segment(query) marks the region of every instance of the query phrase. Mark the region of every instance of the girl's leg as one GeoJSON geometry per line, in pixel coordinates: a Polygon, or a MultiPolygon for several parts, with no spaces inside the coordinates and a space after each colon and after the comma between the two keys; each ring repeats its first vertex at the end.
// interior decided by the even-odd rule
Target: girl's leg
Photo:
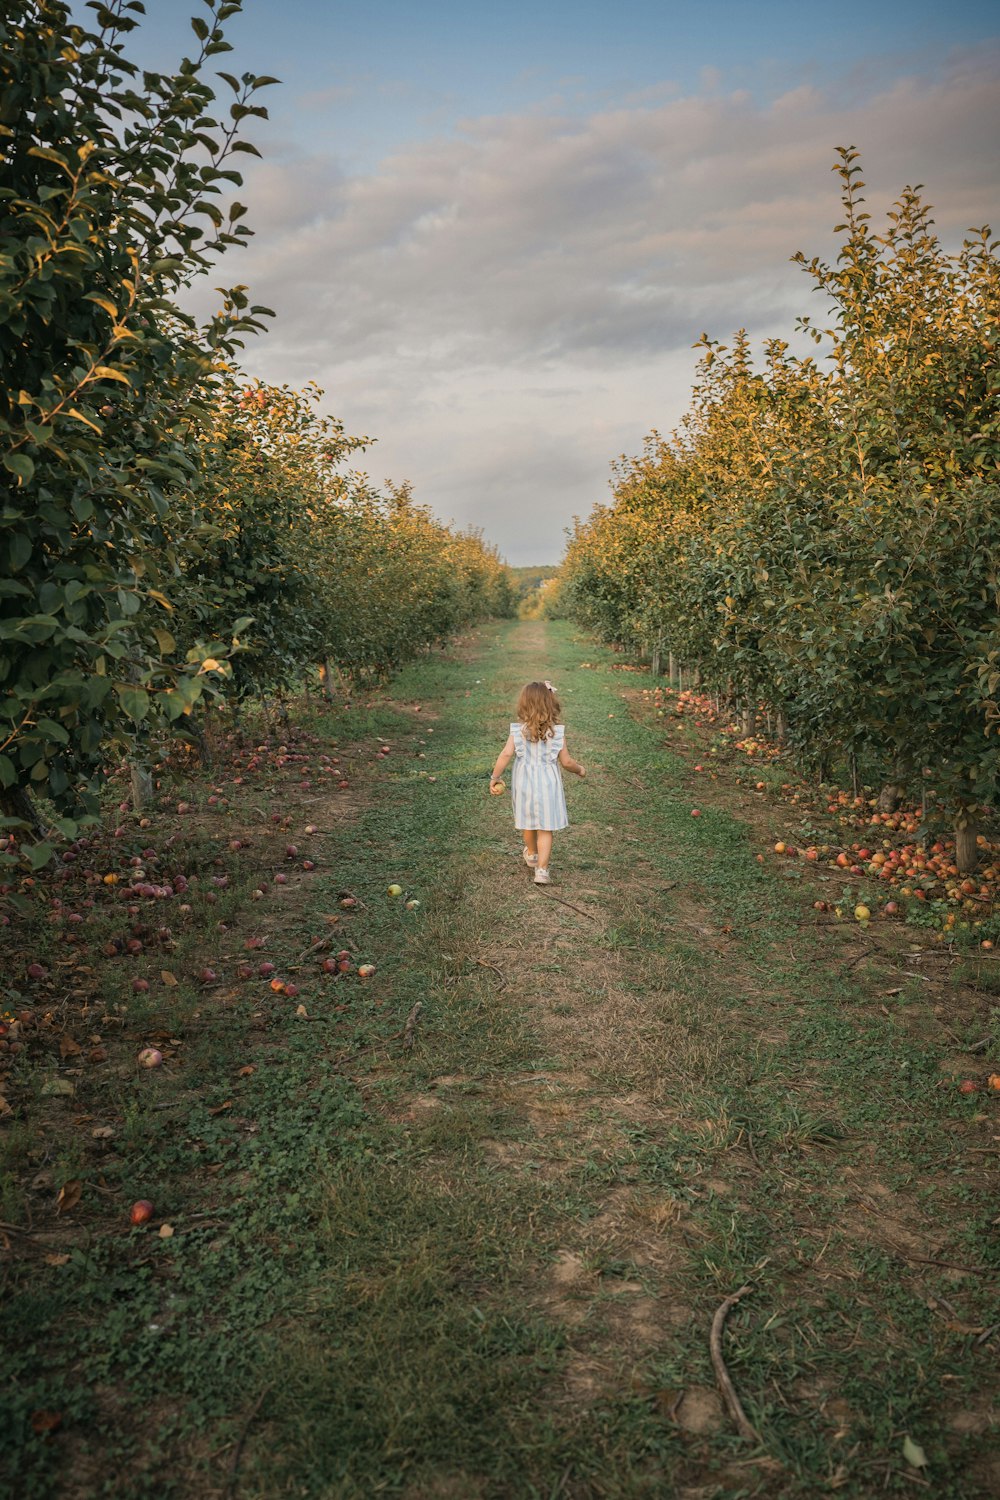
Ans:
{"type": "Polygon", "coordinates": [[[535,834],[539,868],[548,868],[551,855],[553,836],[552,831],[539,831],[535,834]]]}
{"type": "Polygon", "coordinates": [[[527,853],[534,856],[537,852],[536,841],[536,832],[533,830],[522,830],[522,836],[527,853]]]}

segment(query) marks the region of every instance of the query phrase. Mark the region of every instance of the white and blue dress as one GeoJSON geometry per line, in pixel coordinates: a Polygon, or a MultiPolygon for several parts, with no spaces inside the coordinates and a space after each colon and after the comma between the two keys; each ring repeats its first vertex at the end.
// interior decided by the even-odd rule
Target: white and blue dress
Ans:
{"type": "Polygon", "coordinates": [[[511,782],[514,822],[517,830],[541,830],[556,831],[566,828],[569,822],[558,755],[564,747],[565,725],[556,725],[548,739],[533,741],[526,735],[522,723],[512,723],[509,728],[515,747],[515,758],[511,782]]]}

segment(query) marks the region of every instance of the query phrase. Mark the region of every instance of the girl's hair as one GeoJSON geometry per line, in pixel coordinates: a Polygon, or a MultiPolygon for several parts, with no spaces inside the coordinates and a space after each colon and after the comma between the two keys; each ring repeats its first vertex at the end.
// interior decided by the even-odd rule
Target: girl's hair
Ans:
{"type": "Polygon", "coordinates": [[[519,697],[516,710],[517,720],[522,723],[529,739],[533,741],[543,740],[550,737],[561,715],[561,705],[553,690],[544,683],[535,681],[526,685],[519,697]]]}

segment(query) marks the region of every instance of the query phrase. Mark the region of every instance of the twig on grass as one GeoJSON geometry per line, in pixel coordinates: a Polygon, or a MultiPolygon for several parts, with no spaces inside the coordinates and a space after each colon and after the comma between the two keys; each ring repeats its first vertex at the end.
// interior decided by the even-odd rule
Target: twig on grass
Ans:
{"type": "Polygon", "coordinates": [[[901,1258],[910,1263],[925,1264],[947,1269],[952,1269],[981,1276],[992,1277],[996,1274],[993,1269],[976,1267],[964,1264],[943,1261],[938,1259],[912,1255],[893,1242],[888,1240],[891,1249],[901,1258]]]}
{"type": "Polygon", "coordinates": [[[235,1447],[229,1467],[226,1486],[227,1496],[235,1493],[237,1473],[242,1454],[250,1429],[272,1387],[266,1385],[259,1395],[245,1422],[235,1447]]]}
{"type": "Polygon", "coordinates": [[[414,1043],[417,1023],[423,1007],[422,1002],[418,1001],[414,1005],[407,1018],[403,1031],[403,1045],[405,1050],[412,1050],[414,1043]]]}
{"type": "Polygon", "coordinates": [[[32,1239],[33,1236],[30,1230],[5,1221],[0,1221],[0,1231],[6,1231],[17,1235],[26,1239],[32,1239]]]}
{"type": "Polygon", "coordinates": [[[726,1298],[715,1312],[710,1333],[710,1350],[712,1362],[726,1406],[740,1433],[747,1440],[756,1443],[760,1442],[759,1436],[747,1418],[740,1402],[725,1364],[722,1353],[722,1330],[729,1312],[741,1298],[752,1291],[750,1284],[746,1284],[726,1298]]]}
{"type": "Polygon", "coordinates": [[[473,961],[477,964],[493,971],[499,976],[502,984],[506,984],[506,977],[502,970],[496,965],[487,961],[474,957],[473,961]]]}
{"type": "Polygon", "coordinates": [[[598,923],[599,919],[592,914],[554,894],[551,890],[546,890],[547,898],[554,900],[575,911],[593,921],[598,923]]]}

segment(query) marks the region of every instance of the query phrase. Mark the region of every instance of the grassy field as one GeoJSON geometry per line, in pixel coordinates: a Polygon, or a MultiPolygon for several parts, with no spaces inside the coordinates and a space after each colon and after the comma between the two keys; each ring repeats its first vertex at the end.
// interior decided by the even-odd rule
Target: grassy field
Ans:
{"type": "Polygon", "coordinates": [[[816,921],[807,882],[756,858],[784,814],[745,792],[723,752],[703,774],[711,733],[652,717],[639,694],[651,681],[557,623],[502,623],[409,669],[377,701],[303,709],[295,725],[220,746],[211,769],[165,768],[162,805],[140,829],[128,815],[95,851],[86,944],[65,944],[63,922],[33,893],[7,935],[13,957],[7,1014],[24,1017],[7,1071],[0,1165],[6,1387],[0,1474],[17,1497],[371,1497],[455,1500],[931,1494],[965,1500],[996,1493],[998,1096],[958,1094],[955,1078],[1000,1064],[1000,1029],[989,967],[929,961],[911,929],[865,936],[853,924],[816,921]],[[485,782],[523,682],[540,675],[559,685],[571,749],[589,775],[567,787],[572,827],[556,839],[551,888],[532,887],[504,799],[489,799],[485,782]],[[146,921],[138,954],[116,951],[127,929],[112,881],[132,860],[198,878],[146,921]],[[722,1398],[709,1347],[713,1318],[740,1289],[719,1334],[721,1356],[750,1428],[742,1435],[722,1398]],[[148,1223],[129,1226],[135,1199],[153,1203],[148,1223]],[[322,971],[337,951],[351,955],[349,973],[322,971]],[[136,1065],[144,1046],[162,1051],[161,1067],[136,1065]],[[33,960],[47,971],[37,983],[19,978],[33,960]]]}

